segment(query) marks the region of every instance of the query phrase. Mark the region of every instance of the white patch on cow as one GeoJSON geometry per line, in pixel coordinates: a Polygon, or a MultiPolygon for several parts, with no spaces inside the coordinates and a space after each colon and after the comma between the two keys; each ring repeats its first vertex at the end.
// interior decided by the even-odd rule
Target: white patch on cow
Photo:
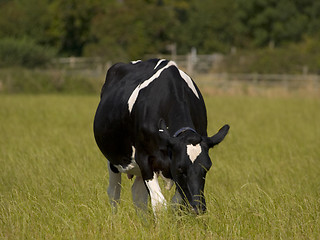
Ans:
{"type": "Polygon", "coordinates": [[[135,160],[135,154],[136,150],[134,146],[132,146],[132,154],[131,159],[134,160],[135,160]]]}
{"type": "Polygon", "coordinates": [[[159,60],[154,68],[155,69],[164,61],[166,61],[166,59],[162,59],[160,60],[159,60]]]}
{"type": "Polygon", "coordinates": [[[141,62],[141,60],[137,60],[135,61],[131,61],[132,64],[136,64],[140,62],[141,62]]]}
{"type": "Polygon", "coordinates": [[[124,167],[121,165],[114,165],[118,170],[119,172],[129,174],[129,175],[133,175],[140,176],[141,174],[140,169],[138,165],[135,160],[132,160],[130,164],[129,164],[124,167]]]}
{"type": "Polygon", "coordinates": [[[189,87],[191,89],[198,99],[199,99],[199,96],[195,87],[191,78],[183,71],[179,69],[179,72],[181,76],[185,81],[189,87]]]}
{"type": "Polygon", "coordinates": [[[154,80],[158,78],[163,71],[171,66],[176,66],[176,63],[172,61],[169,61],[167,64],[167,65],[160,69],[153,75],[148,79],[146,80],[135,88],[135,90],[134,90],[129,98],[128,103],[128,107],[130,114],[131,112],[139,94],[140,90],[141,90],[146,87],[154,80]]]}
{"type": "Polygon", "coordinates": [[[202,152],[200,144],[194,145],[191,144],[187,145],[187,154],[192,162],[192,164],[201,153],[202,152]]]}
{"type": "Polygon", "coordinates": [[[135,160],[135,149],[132,145],[132,150],[131,163],[124,167],[121,165],[114,165],[118,170],[119,172],[124,173],[131,175],[141,176],[141,172],[139,167],[135,160]]]}
{"type": "Polygon", "coordinates": [[[148,188],[151,199],[151,203],[154,214],[157,210],[158,209],[163,206],[166,206],[166,201],[162,193],[158,182],[157,175],[158,174],[154,173],[153,178],[154,179],[145,181],[147,188],[148,188]]]}

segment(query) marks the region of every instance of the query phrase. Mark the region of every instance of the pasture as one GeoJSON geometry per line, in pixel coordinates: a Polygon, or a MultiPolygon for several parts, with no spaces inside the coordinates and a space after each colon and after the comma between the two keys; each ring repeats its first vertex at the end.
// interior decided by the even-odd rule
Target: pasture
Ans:
{"type": "MultiPolygon", "coordinates": [[[[143,215],[136,213],[131,200],[131,181],[123,176],[121,203],[117,214],[112,214],[106,191],[108,180],[106,161],[98,149],[94,141],[92,127],[94,115],[99,99],[98,94],[94,96],[48,95],[0,95],[0,239],[320,239],[320,99],[301,97],[256,97],[234,96],[205,97],[209,123],[208,133],[212,136],[225,122],[231,125],[230,133],[221,144],[210,151],[213,166],[208,174],[205,189],[208,212],[198,217],[171,211],[162,212],[156,222],[151,212],[143,215]]],[[[173,194],[173,190],[163,192],[168,200],[173,194]]]]}

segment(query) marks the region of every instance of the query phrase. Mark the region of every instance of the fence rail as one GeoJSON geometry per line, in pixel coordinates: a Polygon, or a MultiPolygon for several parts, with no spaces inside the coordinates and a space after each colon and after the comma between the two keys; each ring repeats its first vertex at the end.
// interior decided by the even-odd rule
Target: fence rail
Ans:
{"type": "Polygon", "coordinates": [[[220,73],[210,73],[208,74],[197,74],[194,76],[202,76],[204,80],[202,81],[229,81],[250,82],[257,83],[261,82],[278,83],[284,83],[297,82],[304,83],[308,82],[309,83],[313,82],[316,83],[320,83],[320,75],[312,74],[258,74],[256,73],[248,74],[220,73]]]}
{"type": "MultiPolygon", "coordinates": [[[[190,75],[192,76],[199,85],[206,86],[220,87],[223,86],[226,88],[231,85],[244,84],[250,84],[253,86],[266,87],[279,86],[288,89],[306,88],[305,87],[313,88],[319,91],[320,87],[320,75],[312,74],[259,74],[255,73],[247,74],[237,73],[239,74],[223,73],[211,73],[210,70],[214,69],[214,66],[220,61],[222,56],[218,54],[208,55],[203,55],[190,54],[182,56],[180,55],[172,56],[167,55],[147,56],[145,57],[147,58],[155,57],[172,59],[177,62],[178,65],[190,75]]],[[[55,59],[52,63],[52,68],[63,69],[67,69],[71,74],[76,73],[84,74],[92,76],[100,76],[105,75],[106,71],[113,64],[109,61],[106,61],[102,58],[81,58],[71,57],[69,58],[61,58],[55,59]]]]}

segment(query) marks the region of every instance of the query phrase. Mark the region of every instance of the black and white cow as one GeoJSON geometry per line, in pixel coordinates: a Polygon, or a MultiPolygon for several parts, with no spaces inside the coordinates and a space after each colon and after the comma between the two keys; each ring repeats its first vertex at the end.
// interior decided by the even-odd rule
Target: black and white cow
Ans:
{"type": "Polygon", "coordinates": [[[94,133],[97,144],[101,151],[108,160],[109,176],[108,194],[112,205],[116,206],[120,199],[121,181],[121,173],[126,173],[130,176],[136,175],[132,188],[133,203],[140,208],[146,208],[149,194],[154,213],[160,206],[166,206],[166,201],[159,186],[157,177],[160,173],[168,182],[169,188],[171,183],[176,185],[176,193],[172,201],[176,203],[184,203],[192,207],[196,213],[204,212],[206,208],[204,193],[205,177],[212,164],[208,153],[209,149],[221,142],[229,131],[229,125],[223,126],[218,133],[211,137],[207,137],[207,120],[205,104],[199,89],[188,75],[177,67],[175,62],[162,59],[152,59],[147,61],[136,61],[128,64],[120,63],[113,65],[107,72],[106,79],[101,92],[101,99],[94,120],[94,133]]]}

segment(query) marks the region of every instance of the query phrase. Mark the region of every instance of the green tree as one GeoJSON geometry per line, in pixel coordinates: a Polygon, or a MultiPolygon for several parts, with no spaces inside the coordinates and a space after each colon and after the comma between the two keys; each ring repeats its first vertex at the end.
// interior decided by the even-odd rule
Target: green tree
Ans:
{"type": "Polygon", "coordinates": [[[199,53],[228,52],[235,41],[235,33],[237,25],[235,15],[236,5],[233,0],[214,1],[210,0],[203,0],[201,1],[193,0],[186,10],[185,19],[181,19],[180,29],[177,32],[178,46],[183,48],[183,52],[185,53],[189,51],[191,47],[196,47],[199,53]]]}
{"type": "Polygon", "coordinates": [[[50,23],[50,16],[48,10],[48,4],[49,0],[37,1],[39,0],[8,0],[0,3],[0,37],[3,38],[7,37],[20,38],[24,38],[26,37],[32,39],[38,43],[43,44],[47,44],[47,37],[45,33],[50,23]]]}
{"type": "Polygon", "coordinates": [[[174,15],[171,8],[165,4],[157,1],[133,0],[125,1],[113,1],[105,4],[103,9],[93,18],[91,32],[92,43],[87,46],[85,51],[86,55],[106,55],[112,60],[140,58],[146,54],[151,53],[157,53],[165,50],[167,44],[171,42],[174,19],[174,15]]]}
{"type": "Polygon", "coordinates": [[[50,5],[50,13],[52,16],[52,20],[49,28],[47,34],[51,40],[51,43],[55,45],[60,49],[60,53],[67,55],[71,55],[78,56],[82,55],[83,48],[90,40],[90,35],[91,21],[97,10],[99,6],[100,1],[88,0],[79,1],[73,0],[53,0],[50,5]]]}
{"type": "Polygon", "coordinates": [[[292,42],[297,43],[308,37],[318,39],[320,35],[320,1],[306,0],[199,0],[87,0],[80,1],[68,0],[0,0],[0,38],[31,39],[37,45],[51,46],[57,49],[60,55],[72,56],[106,56],[112,60],[131,59],[140,58],[147,54],[162,53],[168,53],[168,44],[176,43],[178,53],[185,54],[189,52],[192,47],[196,47],[199,53],[206,53],[219,52],[228,53],[232,46],[245,49],[263,48],[269,45],[279,47],[286,46],[292,42]]]}
{"type": "Polygon", "coordinates": [[[237,0],[238,7],[237,15],[240,26],[238,34],[241,36],[237,42],[238,45],[246,48],[255,47],[261,47],[266,46],[271,43],[272,45],[279,46],[283,45],[289,42],[297,42],[302,40],[303,36],[309,33],[319,32],[320,20],[319,22],[320,10],[320,5],[319,1],[303,0],[237,0]]]}

